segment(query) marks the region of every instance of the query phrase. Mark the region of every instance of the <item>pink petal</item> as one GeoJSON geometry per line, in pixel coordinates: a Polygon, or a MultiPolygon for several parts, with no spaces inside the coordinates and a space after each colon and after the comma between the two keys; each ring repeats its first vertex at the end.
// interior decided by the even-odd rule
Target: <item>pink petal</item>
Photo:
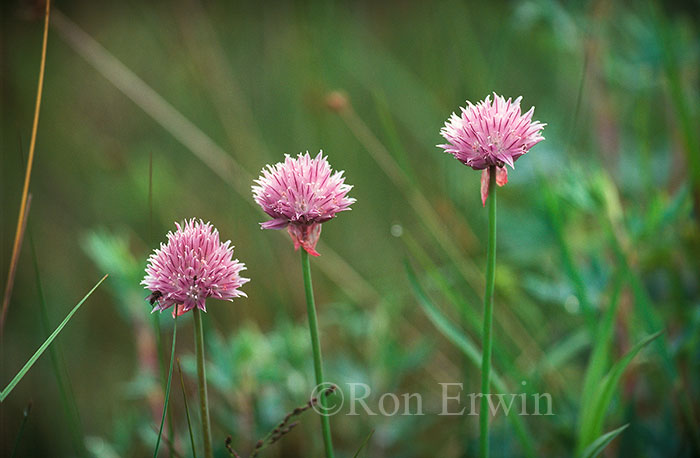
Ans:
{"type": "Polygon", "coordinates": [[[489,184],[490,180],[489,169],[482,169],[481,180],[481,188],[480,190],[481,194],[482,206],[486,207],[485,206],[489,191],[489,184]]]}
{"type": "Polygon", "coordinates": [[[504,167],[499,167],[496,171],[496,182],[499,187],[501,187],[508,183],[508,172],[506,168],[504,167]]]}

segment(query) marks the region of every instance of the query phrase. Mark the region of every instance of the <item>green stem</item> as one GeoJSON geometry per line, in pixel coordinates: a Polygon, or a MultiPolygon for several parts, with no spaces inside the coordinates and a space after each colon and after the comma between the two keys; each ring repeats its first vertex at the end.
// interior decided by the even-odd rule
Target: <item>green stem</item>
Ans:
{"type": "MultiPolygon", "coordinates": [[[[177,315],[174,321],[171,353],[169,371],[167,379],[166,389],[164,395],[164,403],[162,417],[153,456],[155,458],[157,457],[161,440],[167,412],[168,412],[169,397],[170,391],[176,344],[177,322],[177,315]]],[[[171,451],[173,446],[168,446],[171,451]]]]}
{"type": "MultiPolygon", "coordinates": [[[[317,318],[311,276],[311,271],[308,253],[302,249],[301,252],[302,268],[304,280],[307,303],[307,310],[314,362],[315,376],[317,387],[322,388],[324,381],[323,370],[317,318]]],[[[325,449],[326,458],[334,458],[329,417],[322,414],[320,417],[325,449]]],[[[319,391],[319,402],[323,408],[325,400],[319,391]]]]}
{"type": "Polygon", "coordinates": [[[195,347],[197,366],[197,372],[199,387],[199,395],[204,447],[204,454],[205,458],[213,458],[210,420],[208,398],[206,380],[206,373],[204,357],[204,344],[202,323],[200,310],[196,307],[193,310],[194,315],[195,335],[195,347]]]}
{"type": "Polygon", "coordinates": [[[489,414],[488,395],[490,391],[490,378],[492,343],[493,301],[495,280],[496,250],[496,167],[492,165],[489,169],[490,178],[489,182],[488,205],[489,226],[487,255],[486,284],[484,299],[484,315],[483,338],[481,399],[480,420],[480,442],[481,458],[489,457],[489,414]]]}

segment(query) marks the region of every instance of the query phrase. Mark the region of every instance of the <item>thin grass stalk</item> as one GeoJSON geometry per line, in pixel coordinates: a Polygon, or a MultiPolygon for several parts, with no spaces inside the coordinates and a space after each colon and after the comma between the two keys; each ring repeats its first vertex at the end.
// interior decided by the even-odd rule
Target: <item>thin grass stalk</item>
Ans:
{"type": "Polygon", "coordinates": [[[492,346],[493,310],[493,299],[495,282],[496,250],[496,167],[490,165],[489,170],[488,216],[489,220],[486,277],[486,284],[484,298],[484,314],[483,337],[481,398],[480,419],[480,449],[482,458],[489,457],[489,423],[488,394],[490,390],[490,377],[492,346]]]}
{"type": "Polygon", "coordinates": [[[93,286],[93,287],[76,305],[68,314],[65,319],[61,322],[53,332],[36,351],[3,390],[0,390],[0,403],[4,401],[36,362],[56,338],[78,310],[98,287],[105,281],[108,276],[107,274],[93,286]]]}
{"type": "Polygon", "coordinates": [[[178,357],[177,364],[180,380],[186,417],[188,429],[191,445],[192,450],[193,458],[197,458],[195,442],[192,427],[191,417],[189,411],[188,401],[180,362],[178,357]]]}
{"type": "MultiPolygon", "coordinates": [[[[70,386],[70,381],[65,381],[61,370],[63,366],[59,359],[59,350],[52,345],[49,349],[49,354],[53,371],[56,379],[62,403],[67,419],[73,445],[78,456],[85,456],[85,448],[82,439],[83,436],[78,407],[72,390],[70,386]]],[[[35,274],[37,293],[39,298],[40,310],[40,320],[42,325],[42,329],[47,337],[50,333],[50,324],[47,307],[41,280],[36,249],[32,234],[30,228],[29,233],[29,240],[35,274]]]]}
{"type": "MultiPolygon", "coordinates": [[[[169,397],[170,392],[176,345],[177,323],[177,314],[174,321],[171,353],[169,370],[167,380],[166,389],[164,395],[164,404],[161,422],[155,447],[153,457],[156,458],[157,456],[162,436],[163,428],[165,423],[166,415],[168,411],[169,397]]],[[[174,447],[170,445],[169,448],[171,455],[174,447]]]]}
{"type": "MultiPolygon", "coordinates": [[[[308,253],[303,249],[301,250],[301,258],[307,305],[307,310],[313,355],[316,385],[320,388],[323,387],[324,381],[323,368],[317,318],[311,275],[310,263],[308,253]]],[[[334,456],[329,417],[323,413],[320,416],[325,452],[327,458],[333,458],[334,456]]],[[[325,405],[325,399],[320,396],[319,401],[322,408],[322,413],[325,405]]]]}
{"type": "Polygon", "coordinates": [[[20,441],[31,411],[32,405],[32,401],[30,400],[27,406],[23,412],[23,417],[21,422],[20,427],[16,436],[11,454],[10,453],[10,458],[15,458],[16,454],[19,447],[20,441]]]}
{"type": "Polygon", "coordinates": [[[39,117],[43,88],[45,69],[50,11],[50,0],[47,0],[45,6],[44,29],[43,33],[42,50],[34,115],[29,152],[17,224],[13,246],[9,271],[3,298],[2,310],[0,313],[0,338],[2,337],[8,308],[14,282],[14,278],[21,248],[23,235],[27,220],[29,188],[34,157],[39,117]]]}
{"type": "Polygon", "coordinates": [[[193,309],[195,330],[194,329],[197,371],[199,390],[200,409],[202,425],[202,438],[204,445],[204,454],[205,458],[213,458],[210,418],[206,377],[206,371],[204,355],[204,346],[203,329],[200,309],[196,307],[193,309]]]}

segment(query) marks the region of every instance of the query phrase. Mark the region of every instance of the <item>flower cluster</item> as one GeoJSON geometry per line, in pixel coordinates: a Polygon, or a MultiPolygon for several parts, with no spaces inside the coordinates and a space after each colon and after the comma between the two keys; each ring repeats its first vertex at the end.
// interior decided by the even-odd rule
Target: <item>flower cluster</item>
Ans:
{"type": "Polygon", "coordinates": [[[489,175],[487,169],[491,166],[497,167],[497,183],[500,187],[507,183],[507,172],[504,166],[508,165],[514,169],[514,162],[521,156],[525,154],[535,145],[544,139],[540,132],[547,125],[533,120],[534,107],[522,115],[520,106],[521,96],[513,101],[495,94],[492,102],[489,96],[475,105],[468,101],[466,107],[461,108],[461,115],[453,113],[439,133],[449,142],[439,146],[465,164],[476,170],[482,170],[482,200],[485,205],[488,192],[489,175]]]}
{"type": "Polygon", "coordinates": [[[321,151],[313,160],[307,152],[294,158],[286,154],[284,162],[265,167],[252,189],[255,200],[272,219],[260,224],[263,229],[287,229],[297,250],[300,246],[313,256],[319,256],[315,249],[321,231],[321,224],[335,217],[338,212],[350,210],[350,206],[356,200],[346,196],[352,187],[344,182],[343,171],[334,172],[321,151]]]}
{"type": "Polygon", "coordinates": [[[227,301],[246,294],[238,289],[250,279],[240,277],[240,272],[245,269],[244,265],[233,258],[233,247],[230,241],[220,242],[218,231],[209,223],[190,219],[181,225],[176,223],[177,231],[167,233],[167,244],[162,243],[149,258],[145,277],[141,284],[153,292],[148,298],[155,307],[152,311],[161,311],[176,305],[172,315],[184,313],[196,307],[206,312],[205,300],[210,297],[227,301]]]}

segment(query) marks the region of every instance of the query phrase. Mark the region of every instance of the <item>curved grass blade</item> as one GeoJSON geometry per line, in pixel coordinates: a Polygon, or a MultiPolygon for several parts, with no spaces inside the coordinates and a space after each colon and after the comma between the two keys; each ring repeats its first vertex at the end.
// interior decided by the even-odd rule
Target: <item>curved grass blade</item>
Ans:
{"type": "Polygon", "coordinates": [[[365,439],[358,450],[356,452],[353,456],[353,458],[358,458],[361,452],[366,446],[375,432],[374,428],[365,439]]]}
{"type": "Polygon", "coordinates": [[[583,420],[579,445],[579,449],[586,447],[594,442],[596,436],[601,435],[605,414],[610,404],[613,394],[622,375],[635,356],[645,347],[661,335],[663,331],[660,331],[648,336],[639,342],[621,359],[614,365],[602,381],[599,386],[594,396],[591,400],[592,404],[592,408],[589,415],[583,420]]]}
{"type": "Polygon", "coordinates": [[[38,359],[46,350],[67,324],[73,316],[88,298],[102,283],[108,276],[107,273],[81,300],[71,311],[48,338],[45,341],[17,374],[4,389],[5,390],[0,391],[0,402],[4,401],[14,388],[22,379],[38,359]]]}
{"type": "MultiPolygon", "coordinates": [[[[164,404],[162,418],[154,451],[153,458],[157,457],[158,452],[162,436],[163,429],[168,408],[170,389],[175,356],[177,325],[177,316],[176,314],[173,328],[173,332],[171,354],[170,363],[164,399],[164,404]]],[[[172,446],[170,448],[172,451],[172,446]]]]}
{"type": "MultiPolygon", "coordinates": [[[[419,283],[415,273],[408,262],[404,262],[406,272],[410,283],[421,307],[435,327],[452,343],[461,350],[476,367],[481,367],[481,352],[474,343],[449,321],[429,299],[419,283]]],[[[535,456],[533,440],[519,415],[508,415],[507,417],[511,423],[522,446],[524,455],[531,457],[535,456]]],[[[497,373],[492,369],[491,374],[491,383],[496,390],[503,393],[507,392],[506,385],[497,373]]]]}
{"type": "Polygon", "coordinates": [[[583,458],[594,458],[598,456],[607,445],[619,435],[623,431],[630,425],[626,424],[621,427],[611,431],[601,436],[588,446],[582,453],[580,457],[583,458]]]}
{"type": "Polygon", "coordinates": [[[190,439],[192,450],[193,458],[197,458],[195,443],[192,427],[190,413],[189,414],[188,402],[185,387],[184,380],[182,372],[179,357],[177,360],[177,365],[179,373],[180,380],[187,422],[190,439]]]}

